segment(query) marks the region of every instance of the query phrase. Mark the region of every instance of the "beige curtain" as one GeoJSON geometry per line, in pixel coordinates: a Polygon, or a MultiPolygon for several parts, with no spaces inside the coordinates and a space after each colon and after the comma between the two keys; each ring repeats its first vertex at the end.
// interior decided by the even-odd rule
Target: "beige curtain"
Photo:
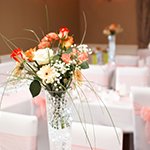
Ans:
{"type": "Polygon", "coordinates": [[[138,47],[141,48],[147,48],[150,41],[150,0],[137,0],[137,19],[138,23],[137,21],[138,25],[138,47]]]}

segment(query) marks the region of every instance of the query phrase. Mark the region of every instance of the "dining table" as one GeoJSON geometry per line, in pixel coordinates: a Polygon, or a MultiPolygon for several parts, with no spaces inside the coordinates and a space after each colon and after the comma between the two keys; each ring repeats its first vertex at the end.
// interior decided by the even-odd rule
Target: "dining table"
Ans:
{"type": "MultiPolygon", "coordinates": [[[[132,115],[133,111],[132,100],[130,96],[131,95],[125,96],[120,96],[117,92],[112,89],[101,88],[97,88],[95,92],[90,92],[85,90],[86,99],[81,93],[81,97],[79,99],[79,94],[75,93],[77,92],[72,92],[72,97],[70,101],[71,102],[72,114],[73,121],[78,122],[82,122],[111,126],[117,127],[122,129],[124,133],[133,133],[134,126],[133,125],[133,120],[132,115]]],[[[38,106],[36,106],[30,93],[29,88],[29,82],[24,81],[24,82],[14,85],[9,85],[5,90],[5,86],[0,86],[0,107],[1,111],[5,111],[30,115],[36,115],[37,117],[36,109],[38,109],[38,106]]],[[[38,138],[37,136],[38,144],[38,150],[49,150],[48,133],[47,124],[47,120],[42,117],[38,116],[38,138]]],[[[44,96],[43,93],[42,96],[44,96]]]]}
{"type": "MultiPolygon", "coordinates": [[[[103,91],[99,93],[99,98],[95,97],[97,96],[92,95],[86,100],[84,99],[80,100],[73,95],[74,98],[71,105],[72,111],[72,115],[73,121],[78,122],[90,123],[102,125],[111,126],[117,127],[122,129],[124,133],[133,133],[133,129],[134,129],[133,125],[132,112],[133,114],[132,101],[129,97],[121,97],[119,96],[111,90],[105,90],[105,92],[103,91]]],[[[9,112],[25,114],[30,115],[35,115],[37,116],[36,110],[40,108],[33,103],[33,99],[27,86],[23,86],[15,90],[6,92],[3,98],[1,108],[2,111],[9,111],[9,112]]],[[[38,116],[38,136],[37,138],[38,150],[42,150],[44,147],[44,150],[49,150],[48,131],[47,124],[47,120],[41,116],[38,116]]],[[[0,91],[2,92],[2,90],[0,87],[0,91]]]]}

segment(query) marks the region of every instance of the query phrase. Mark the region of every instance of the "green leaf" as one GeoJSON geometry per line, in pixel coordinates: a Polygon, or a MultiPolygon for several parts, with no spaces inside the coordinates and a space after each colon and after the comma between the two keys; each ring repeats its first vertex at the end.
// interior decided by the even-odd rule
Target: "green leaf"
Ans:
{"type": "Polygon", "coordinates": [[[39,81],[38,80],[34,80],[30,85],[30,89],[29,87],[31,93],[34,98],[36,96],[40,93],[41,89],[41,85],[39,81]]]}
{"type": "Polygon", "coordinates": [[[79,66],[83,69],[85,69],[89,68],[89,65],[87,61],[85,61],[79,66]]]}
{"type": "Polygon", "coordinates": [[[56,55],[53,57],[53,59],[54,61],[59,60],[60,56],[56,55]]]}
{"type": "Polygon", "coordinates": [[[71,47],[69,48],[64,52],[68,54],[72,52],[72,48],[71,47]]]}
{"type": "Polygon", "coordinates": [[[43,80],[37,76],[36,77],[35,75],[34,80],[41,81],[43,80]]]}

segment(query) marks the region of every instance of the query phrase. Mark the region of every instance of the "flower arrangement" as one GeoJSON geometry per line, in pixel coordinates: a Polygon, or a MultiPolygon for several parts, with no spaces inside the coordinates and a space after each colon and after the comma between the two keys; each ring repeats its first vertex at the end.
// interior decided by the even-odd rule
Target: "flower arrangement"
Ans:
{"type": "MultiPolygon", "coordinates": [[[[40,92],[43,86],[44,90],[50,91],[48,96],[47,105],[48,129],[50,133],[49,136],[51,137],[48,139],[52,140],[53,144],[51,144],[53,150],[60,146],[64,149],[70,149],[67,147],[71,147],[70,136],[71,136],[69,128],[71,125],[72,120],[70,115],[71,115],[70,111],[67,107],[67,101],[65,97],[66,91],[71,88],[75,84],[81,84],[83,80],[82,74],[80,70],[89,68],[88,61],[88,54],[91,54],[91,49],[87,45],[83,44],[75,45],[73,37],[69,35],[70,32],[68,28],[64,27],[65,28],[60,28],[58,33],[52,32],[47,34],[41,39],[36,47],[28,49],[29,50],[23,51],[20,47],[13,50],[10,56],[12,58],[16,61],[16,66],[12,74],[14,77],[22,79],[26,78],[31,80],[30,87],[30,91],[33,97],[36,97],[40,92]],[[62,129],[67,129],[65,130],[62,133],[62,129]]],[[[85,134],[87,135],[87,139],[91,149],[93,149],[85,129],[85,134]]]]}
{"type": "Polygon", "coordinates": [[[123,31],[123,27],[122,29],[121,25],[113,23],[113,24],[108,25],[110,26],[105,27],[104,31],[103,29],[103,34],[107,36],[111,35],[115,35],[122,32],[123,31]]]}
{"type": "Polygon", "coordinates": [[[16,67],[13,72],[13,76],[23,78],[27,78],[31,80],[32,81],[30,85],[30,91],[33,97],[37,96],[40,92],[42,87],[49,91],[65,91],[71,87],[72,83],[76,83],[79,84],[82,82],[82,78],[81,69],[85,69],[89,68],[88,61],[88,55],[91,51],[88,47],[87,45],[81,44],[77,46],[74,42],[73,36],[68,35],[70,32],[68,28],[64,27],[59,30],[59,33],[51,32],[47,34],[41,40],[37,46],[38,47],[30,48],[29,50],[23,51],[22,49],[18,48],[12,51],[10,57],[14,59],[17,63],[16,67]]]}

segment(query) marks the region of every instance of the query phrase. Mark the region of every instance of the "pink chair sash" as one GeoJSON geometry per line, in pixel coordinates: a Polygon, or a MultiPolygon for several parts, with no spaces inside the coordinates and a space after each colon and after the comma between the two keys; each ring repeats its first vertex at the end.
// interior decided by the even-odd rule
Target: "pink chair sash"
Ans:
{"type": "Polygon", "coordinates": [[[33,104],[36,106],[37,106],[36,111],[37,112],[35,112],[38,118],[43,117],[41,118],[46,119],[46,102],[45,98],[42,97],[42,96],[38,96],[34,98],[33,100],[33,104]]]}
{"type": "MultiPolygon", "coordinates": [[[[77,145],[72,145],[72,150],[90,150],[92,149],[90,147],[77,145]]],[[[92,150],[105,150],[103,149],[97,148],[93,148],[92,150]]]]}
{"type": "Polygon", "coordinates": [[[36,137],[34,136],[22,136],[10,134],[2,133],[0,131],[0,150],[36,150],[36,137]]]}
{"type": "Polygon", "coordinates": [[[134,106],[134,108],[136,115],[140,116],[140,117],[145,123],[145,135],[148,142],[150,145],[150,107],[142,106],[139,104],[135,103],[134,106]]]}

